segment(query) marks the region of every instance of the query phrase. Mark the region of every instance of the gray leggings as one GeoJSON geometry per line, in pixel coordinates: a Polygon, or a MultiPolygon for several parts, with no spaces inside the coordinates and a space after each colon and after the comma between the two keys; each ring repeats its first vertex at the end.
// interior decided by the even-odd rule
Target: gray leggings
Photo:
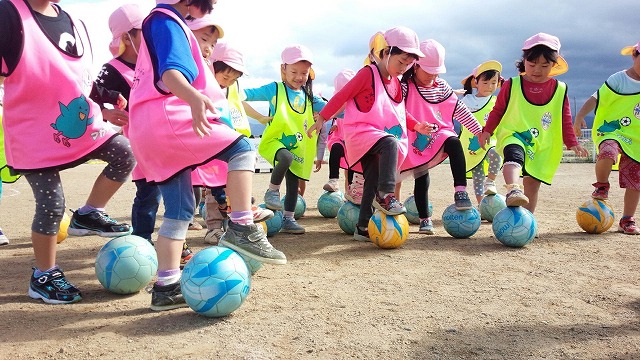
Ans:
{"type": "Polygon", "coordinates": [[[490,174],[497,175],[500,169],[502,159],[498,153],[496,152],[495,148],[490,148],[487,152],[485,159],[482,161],[475,167],[471,170],[472,174],[474,187],[474,191],[476,196],[482,196],[484,193],[484,183],[485,177],[484,166],[485,160],[488,160],[488,173],[490,174]]]}
{"type": "Polygon", "coordinates": [[[279,186],[286,177],[286,190],[285,194],[286,196],[284,204],[284,210],[293,212],[297,203],[299,177],[292,173],[289,169],[293,161],[293,156],[291,152],[285,149],[281,149],[276,152],[275,158],[276,163],[271,176],[271,183],[279,186]]]}
{"type": "MultiPolygon", "coordinates": [[[[25,173],[24,175],[31,187],[34,195],[36,207],[31,229],[34,232],[46,235],[54,235],[58,233],[60,222],[65,212],[65,198],[58,169],[48,169],[25,173]]],[[[121,135],[116,135],[101,146],[87,155],[83,160],[99,159],[109,163],[102,172],[108,179],[118,182],[124,183],[133,169],[136,163],[127,138],[121,135]]]]}
{"type": "Polygon", "coordinates": [[[373,212],[372,204],[377,192],[384,194],[394,193],[396,181],[396,170],[398,158],[397,140],[390,135],[379,140],[361,159],[363,174],[365,180],[362,197],[358,222],[358,226],[366,229],[373,212]]]}

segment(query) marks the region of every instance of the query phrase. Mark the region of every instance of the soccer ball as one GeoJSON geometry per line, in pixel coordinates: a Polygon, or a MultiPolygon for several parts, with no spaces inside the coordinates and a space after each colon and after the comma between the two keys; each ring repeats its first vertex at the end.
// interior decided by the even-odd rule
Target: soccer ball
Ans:
{"type": "Polygon", "coordinates": [[[481,221],[479,212],[475,207],[468,210],[456,210],[455,204],[450,204],[443,213],[442,218],[443,226],[447,232],[447,233],[456,238],[462,239],[471,237],[472,235],[476,233],[480,226],[481,221]]]}
{"type": "MultiPolygon", "coordinates": [[[[262,226],[265,232],[269,237],[274,235],[278,233],[282,229],[283,223],[283,212],[279,211],[273,210],[274,215],[272,218],[258,223],[262,226]]],[[[266,204],[260,204],[259,207],[266,208],[266,204]]]]}
{"type": "Polygon", "coordinates": [[[368,222],[368,231],[371,241],[379,247],[385,249],[390,249],[399,247],[404,244],[407,239],[409,230],[409,223],[404,214],[394,215],[387,215],[381,211],[376,211],[368,222]]]}
{"type": "Polygon", "coordinates": [[[614,222],[615,218],[612,207],[605,201],[596,199],[589,199],[582,204],[576,211],[576,219],[579,226],[588,233],[595,234],[602,233],[610,229],[614,222]]]}
{"type": "MultiPolygon", "coordinates": [[[[298,219],[303,216],[306,210],[306,202],[302,196],[298,194],[297,197],[297,201],[294,212],[294,219],[298,219]]],[[[283,210],[284,210],[284,204],[286,197],[286,195],[282,197],[281,202],[283,210]]]]}
{"type": "Polygon", "coordinates": [[[353,235],[355,231],[357,224],[360,210],[359,206],[347,201],[339,208],[337,216],[338,224],[342,231],[349,235],[353,235]]]}
{"type": "Polygon", "coordinates": [[[117,237],[107,242],[98,252],[95,263],[95,272],[98,280],[106,290],[119,294],[130,294],[138,292],[148,284],[156,274],[158,265],[157,256],[156,252],[152,244],[147,240],[141,237],[134,235],[128,235],[117,237]]]}
{"type": "Polygon", "coordinates": [[[254,274],[263,267],[263,263],[255,259],[249,257],[238,252],[238,256],[239,254],[245,262],[250,273],[252,275],[254,274]]]}
{"type": "Polygon", "coordinates": [[[486,220],[491,223],[498,212],[506,207],[506,197],[500,194],[486,196],[481,200],[479,208],[480,210],[481,218],[486,220]]]}
{"type": "MultiPolygon", "coordinates": [[[[420,224],[420,219],[416,204],[415,203],[415,198],[413,194],[405,200],[404,205],[407,211],[404,215],[411,224],[420,224]]],[[[431,202],[428,202],[428,216],[431,217],[433,213],[433,206],[431,202]]]]}
{"type": "Polygon", "coordinates": [[[195,254],[185,266],[180,280],[182,293],[188,306],[199,314],[209,317],[221,317],[226,316],[240,307],[250,292],[251,279],[249,270],[245,262],[238,253],[225,247],[213,246],[204,249],[195,254]]]}
{"type": "Polygon", "coordinates": [[[65,213],[62,218],[57,236],[57,243],[59,244],[65,240],[68,236],[68,228],[70,224],[70,217],[65,213]]]}
{"type": "Polygon", "coordinates": [[[334,192],[326,192],[321,195],[318,200],[317,206],[318,210],[323,217],[328,218],[336,218],[339,209],[344,203],[343,194],[339,191],[334,192]]]}
{"type": "Polygon", "coordinates": [[[507,246],[512,247],[522,247],[528,244],[534,239],[537,232],[537,223],[532,213],[528,210],[522,207],[507,207],[498,212],[494,217],[492,225],[492,230],[498,241],[507,246]]]}

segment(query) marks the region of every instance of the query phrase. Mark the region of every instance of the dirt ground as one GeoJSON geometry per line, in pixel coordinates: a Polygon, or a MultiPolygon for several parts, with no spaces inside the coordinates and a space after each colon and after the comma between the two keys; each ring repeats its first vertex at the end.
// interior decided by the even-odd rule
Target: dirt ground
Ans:
{"type": "MultiPolygon", "coordinates": [[[[543,186],[537,216],[541,237],[522,249],[507,248],[495,240],[488,222],[470,239],[455,239],[447,235],[440,222],[442,211],[453,199],[452,179],[447,164],[432,170],[431,190],[436,234],[432,236],[419,235],[415,224],[406,245],[396,250],[382,250],[371,244],[356,242],[338,228],[336,219],[322,219],[315,206],[328,170],[313,175],[305,197],[309,207],[300,222],[308,231],[302,236],[279,234],[269,239],[287,254],[289,262],[286,266],[266,266],[253,276],[251,291],[245,303],[228,318],[216,319],[201,317],[188,308],[158,313],[149,310],[150,295],[144,292],[123,297],[105,291],[94,276],[94,258],[105,240],[97,236],[69,238],[59,246],[58,261],[70,280],[82,289],[84,298],[79,304],[55,306],[31,299],[26,295],[33,258],[29,235],[34,202],[26,180],[5,186],[0,213],[0,224],[12,243],[0,248],[0,272],[3,276],[0,299],[0,358],[9,359],[464,359],[640,359],[640,237],[615,233],[615,228],[600,236],[583,233],[575,222],[575,208],[590,196],[593,164],[562,164],[552,186],[543,186]]],[[[88,164],[62,173],[69,208],[81,206],[102,165],[88,164]]],[[[111,217],[128,221],[135,187],[128,182],[107,207],[111,217]]],[[[617,173],[612,174],[611,202],[618,218],[622,207],[622,192],[617,186],[617,173]]],[[[269,181],[269,173],[255,175],[254,195],[260,198],[269,181]]],[[[190,231],[188,241],[194,250],[203,248],[204,231],[190,231]]],[[[412,192],[413,182],[405,181],[402,200],[412,192]]]]}

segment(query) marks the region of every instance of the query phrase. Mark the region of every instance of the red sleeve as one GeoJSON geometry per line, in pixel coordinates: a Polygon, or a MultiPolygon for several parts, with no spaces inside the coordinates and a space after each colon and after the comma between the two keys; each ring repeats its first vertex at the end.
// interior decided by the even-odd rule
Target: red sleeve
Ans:
{"type": "MultiPolygon", "coordinates": [[[[358,105],[358,101],[361,96],[373,93],[373,75],[369,67],[364,67],[340,90],[331,98],[320,112],[320,115],[326,119],[331,119],[339,113],[343,105],[349,100],[354,99],[358,105]]],[[[361,109],[362,111],[366,111],[366,109],[361,109]]]]}
{"type": "Polygon", "coordinates": [[[419,121],[412,115],[408,112],[406,112],[406,125],[408,130],[413,131],[414,131],[415,125],[419,123],[419,121]]]}
{"type": "Polygon", "coordinates": [[[562,132],[563,142],[568,149],[579,144],[573,129],[572,115],[571,112],[569,100],[566,94],[563,103],[562,128],[562,132]]]}
{"type": "Polygon", "coordinates": [[[494,106],[489,115],[486,123],[483,129],[483,132],[487,132],[493,135],[495,130],[499,124],[506,110],[507,105],[509,100],[511,83],[511,79],[504,82],[497,97],[495,106],[494,106]]]}

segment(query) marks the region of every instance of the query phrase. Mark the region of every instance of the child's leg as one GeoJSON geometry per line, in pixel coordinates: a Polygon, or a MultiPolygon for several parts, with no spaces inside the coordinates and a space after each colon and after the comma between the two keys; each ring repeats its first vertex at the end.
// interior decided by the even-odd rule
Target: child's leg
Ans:
{"type": "Polygon", "coordinates": [[[367,154],[362,158],[361,162],[363,170],[364,183],[357,227],[364,230],[368,228],[368,224],[373,212],[372,208],[374,199],[376,196],[379,170],[378,169],[379,166],[376,155],[372,154],[367,154]]]}
{"type": "Polygon", "coordinates": [[[449,137],[444,143],[444,151],[448,154],[450,161],[450,167],[454,182],[454,189],[455,193],[454,196],[455,206],[457,210],[464,210],[471,209],[473,205],[470,200],[466,188],[467,181],[466,178],[466,162],[462,146],[460,140],[456,137],[449,137]]]}
{"type": "Polygon", "coordinates": [[[529,202],[524,207],[532,213],[534,213],[537,205],[539,190],[541,182],[529,176],[525,176],[523,180],[524,186],[524,195],[528,198],[529,202]]]}
{"type": "Polygon", "coordinates": [[[473,168],[471,172],[472,176],[474,191],[478,203],[479,205],[484,196],[485,188],[484,184],[485,180],[484,167],[484,162],[480,162],[477,166],[473,168]]]}
{"type": "Polygon", "coordinates": [[[304,194],[306,190],[306,183],[308,183],[304,180],[300,179],[298,181],[297,194],[304,196],[304,194]]]}
{"type": "Polygon", "coordinates": [[[596,189],[592,194],[592,197],[596,199],[607,200],[608,198],[608,193],[610,186],[609,181],[609,177],[612,167],[618,159],[618,155],[621,153],[618,145],[614,140],[606,140],[599,144],[599,151],[595,167],[596,183],[592,184],[596,189]]]}
{"type": "Polygon", "coordinates": [[[287,171],[286,176],[286,195],[284,203],[284,217],[281,232],[295,234],[304,234],[305,230],[304,227],[300,226],[294,218],[295,208],[297,204],[298,191],[297,186],[298,182],[303,180],[300,179],[290,171],[287,171]]]}
{"type": "Polygon", "coordinates": [[[329,191],[331,192],[338,191],[338,183],[340,167],[340,162],[344,155],[344,149],[342,145],[338,143],[334,143],[330,149],[329,164],[329,179],[323,187],[324,191],[329,191]]]}
{"type": "Polygon", "coordinates": [[[496,152],[495,148],[491,148],[486,155],[486,161],[487,159],[489,164],[488,169],[488,173],[485,180],[484,185],[484,195],[493,195],[497,194],[497,188],[495,184],[495,180],[498,173],[502,164],[502,159],[498,153],[496,152]]]}
{"type": "MultiPolygon", "coordinates": [[[[205,222],[208,230],[204,238],[204,242],[213,245],[217,245],[224,232],[222,229],[224,217],[220,209],[220,202],[217,200],[222,198],[221,194],[224,195],[224,188],[220,187],[212,189],[207,189],[205,197],[205,205],[206,211],[205,222]]],[[[223,200],[223,204],[226,208],[226,195],[223,200]]]]}
{"type": "Polygon", "coordinates": [[[395,184],[394,195],[396,198],[397,199],[401,199],[401,187],[402,183],[400,182],[395,184]]]}
{"type": "Polygon", "coordinates": [[[629,158],[626,154],[622,153],[619,169],[619,182],[621,187],[625,188],[623,208],[623,215],[620,220],[618,230],[623,232],[626,234],[635,235],[640,234],[640,228],[636,225],[634,217],[640,198],[640,164],[629,158]]]}
{"type": "Polygon", "coordinates": [[[152,238],[151,236],[155,228],[156,217],[161,198],[161,192],[155,184],[150,184],[144,181],[135,181],[136,189],[137,189],[133,203],[131,216],[133,229],[132,234],[145,238],[151,242],[152,238]]]}
{"type": "MultiPolygon", "coordinates": [[[[266,207],[273,210],[281,210],[282,206],[280,202],[280,195],[279,190],[282,182],[293,160],[293,155],[287,149],[279,149],[275,155],[276,163],[271,175],[271,179],[268,190],[265,193],[264,199],[266,207]]],[[[297,191],[297,183],[296,181],[296,193],[297,191]]]]}
{"type": "Polygon", "coordinates": [[[378,209],[388,215],[396,215],[405,213],[406,209],[395,197],[394,192],[396,187],[397,157],[397,141],[392,137],[386,137],[379,140],[369,152],[378,158],[374,159],[377,164],[378,176],[376,197],[373,205],[378,209]]]}
{"type": "Polygon", "coordinates": [[[431,215],[428,210],[428,191],[430,183],[430,175],[428,171],[427,173],[415,179],[414,186],[414,197],[420,220],[419,233],[426,234],[433,234],[433,224],[431,219],[431,215]]]}
{"type": "Polygon", "coordinates": [[[524,149],[518,145],[513,144],[511,145],[507,145],[504,149],[504,156],[503,175],[508,192],[506,202],[508,206],[524,206],[528,204],[529,200],[522,190],[523,187],[519,185],[519,179],[520,173],[524,164],[524,149]]]}

